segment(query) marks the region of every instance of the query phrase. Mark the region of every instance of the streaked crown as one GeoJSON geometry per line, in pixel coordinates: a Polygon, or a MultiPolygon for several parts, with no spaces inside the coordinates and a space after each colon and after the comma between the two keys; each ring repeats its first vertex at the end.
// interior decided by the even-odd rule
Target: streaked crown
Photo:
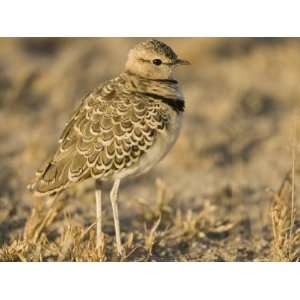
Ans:
{"type": "Polygon", "coordinates": [[[176,54],[169,46],[162,42],[157,40],[152,39],[138,44],[129,52],[128,59],[126,65],[126,70],[136,75],[147,78],[152,79],[173,79],[173,72],[176,66],[180,65],[189,64],[189,62],[184,60],[178,59],[176,54]]]}

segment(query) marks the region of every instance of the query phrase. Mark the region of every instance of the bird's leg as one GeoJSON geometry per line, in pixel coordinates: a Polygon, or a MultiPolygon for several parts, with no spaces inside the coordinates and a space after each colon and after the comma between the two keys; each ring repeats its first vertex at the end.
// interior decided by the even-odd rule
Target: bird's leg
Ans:
{"type": "Polygon", "coordinates": [[[102,210],[101,187],[101,183],[100,181],[96,179],[95,183],[95,187],[96,205],[96,244],[96,248],[98,248],[102,246],[102,223],[102,210]]]}
{"type": "Polygon", "coordinates": [[[115,230],[116,240],[117,246],[117,250],[119,255],[122,256],[123,252],[122,249],[120,233],[119,219],[118,212],[118,203],[117,205],[118,197],[118,192],[120,183],[120,179],[116,179],[111,190],[110,194],[110,198],[112,206],[114,220],[115,230]]]}

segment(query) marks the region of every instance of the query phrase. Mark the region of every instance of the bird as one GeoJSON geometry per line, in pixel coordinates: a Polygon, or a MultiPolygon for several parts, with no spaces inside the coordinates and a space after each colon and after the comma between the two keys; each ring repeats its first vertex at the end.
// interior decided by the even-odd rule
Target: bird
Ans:
{"type": "Polygon", "coordinates": [[[79,105],[65,126],[59,139],[57,150],[37,171],[34,179],[28,188],[37,196],[54,195],[75,184],[92,178],[95,182],[96,216],[96,248],[101,246],[102,228],[102,189],[104,182],[110,182],[112,186],[110,193],[110,198],[113,214],[117,252],[120,257],[124,254],[121,240],[118,208],[119,188],[121,180],[127,177],[138,176],[148,171],[160,161],[171,149],[178,137],[180,131],[185,105],[185,101],[174,73],[177,66],[190,65],[189,61],[179,58],[175,52],[166,44],[156,39],[150,39],[137,44],[129,52],[124,71],[112,79],[105,81],[82,98],[79,105]]]}

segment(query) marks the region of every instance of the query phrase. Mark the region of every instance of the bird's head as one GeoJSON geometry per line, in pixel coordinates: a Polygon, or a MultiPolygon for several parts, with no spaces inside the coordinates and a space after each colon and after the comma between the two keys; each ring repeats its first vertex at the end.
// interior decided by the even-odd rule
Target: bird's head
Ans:
{"type": "Polygon", "coordinates": [[[190,63],[185,60],[179,59],[174,51],[170,47],[163,43],[157,40],[152,39],[138,44],[135,47],[129,51],[128,58],[126,65],[126,70],[132,73],[148,79],[155,79],[160,80],[173,79],[174,70],[177,66],[184,65],[189,65],[190,63]]]}

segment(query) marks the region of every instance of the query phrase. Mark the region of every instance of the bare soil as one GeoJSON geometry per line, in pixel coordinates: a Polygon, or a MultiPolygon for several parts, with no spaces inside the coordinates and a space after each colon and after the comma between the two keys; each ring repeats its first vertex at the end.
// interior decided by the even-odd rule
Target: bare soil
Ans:
{"type": "MultiPolygon", "coordinates": [[[[287,173],[297,159],[298,117],[300,110],[300,40],[296,38],[163,38],[181,57],[192,61],[192,66],[178,71],[178,78],[186,99],[186,109],[182,132],[175,146],[166,158],[146,175],[122,183],[120,193],[120,218],[123,242],[126,248],[126,257],[120,258],[116,255],[112,214],[108,198],[105,202],[104,213],[105,248],[96,250],[94,242],[95,228],[95,213],[94,182],[90,180],[69,189],[56,199],[34,198],[26,188],[40,164],[57,145],[58,138],[71,113],[78,105],[82,96],[103,81],[116,75],[123,70],[128,50],[142,39],[124,38],[50,38],[40,39],[18,38],[1,38],[0,46],[0,261],[236,261],[261,261],[282,260],[274,255],[274,227],[272,230],[272,200],[287,173]]],[[[299,204],[295,193],[293,197],[295,207],[299,204]]]]}

